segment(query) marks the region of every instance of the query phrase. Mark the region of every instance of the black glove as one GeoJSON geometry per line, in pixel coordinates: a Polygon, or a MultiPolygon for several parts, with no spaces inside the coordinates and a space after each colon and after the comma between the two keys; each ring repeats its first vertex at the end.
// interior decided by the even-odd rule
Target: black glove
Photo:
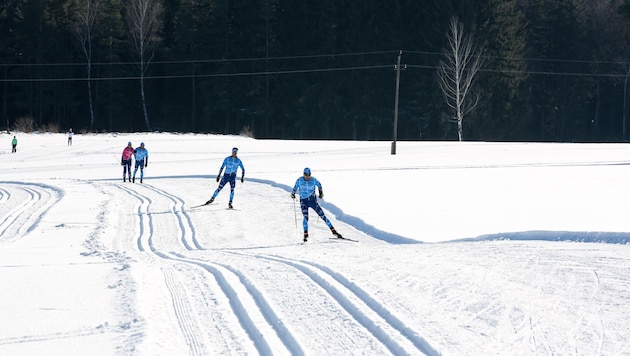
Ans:
{"type": "Polygon", "coordinates": [[[145,167],[148,167],[148,162],[146,162],[145,165],[145,167]]]}
{"type": "Polygon", "coordinates": [[[244,176],[242,176],[241,179],[241,183],[245,182],[244,181],[244,176]]]}
{"type": "Polygon", "coordinates": [[[125,160],[121,159],[121,165],[124,165],[124,161],[125,160]]]}
{"type": "Polygon", "coordinates": [[[220,178],[220,175],[218,175],[216,179],[216,182],[219,182],[220,178]]]}
{"type": "Polygon", "coordinates": [[[322,190],[320,188],[319,193],[319,198],[322,199],[324,195],[322,190]]]}
{"type": "Polygon", "coordinates": [[[295,193],[291,193],[291,198],[294,199],[296,198],[295,193]]]}

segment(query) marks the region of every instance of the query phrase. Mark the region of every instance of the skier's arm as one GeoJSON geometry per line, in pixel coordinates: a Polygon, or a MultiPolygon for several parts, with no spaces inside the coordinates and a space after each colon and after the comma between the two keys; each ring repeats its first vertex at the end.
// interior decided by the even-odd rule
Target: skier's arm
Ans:
{"type": "Polygon", "coordinates": [[[319,194],[319,198],[322,199],[324,195],[323,193],[323,189],[321,184],[317,179],[315,183],[318,188],[319,194]]]}
{"type": "Polygon", "coordinates": [[[241,160],[239,158],[239,166],[241,167],[242,173],[241,180],[242,184],[244,182],[245,170],[244,166],[241,160]]]}
{"type": "Polygon", "coordinates": [[[220,176],[225,168],[226,168],[228,164],[227,157],[223,162],[220,168],[218,176],[220,176]]]}
{"type": "Polygon", "coordinates": [[[224,168],[227,166],[227,157],[223,162],[221,166],[217,176],[216,181],[219,182],[220,178],[224,168]]]}
{"type": "Polygon", "coordinates": [[[296,182],[294,186],[291,194],[291,198],[295,199],[295,194],[299,187],[299,180],[300,179],[296,180],[296,182]]]}

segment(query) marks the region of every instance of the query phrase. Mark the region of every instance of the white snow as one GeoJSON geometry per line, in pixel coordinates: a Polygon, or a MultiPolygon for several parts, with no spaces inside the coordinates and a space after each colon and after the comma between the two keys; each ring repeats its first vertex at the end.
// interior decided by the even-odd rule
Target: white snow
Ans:
{"type": "Polygon", "coordinates": [[[397,155],[390,155],[390,142],[256,140],[237,136],[152,133],[77,135],[69,147],[64,134],[33,133],[0,133],[0,355],[440,355],[630,355],[630,221],[627,208],[630,197],[630,146],[623,144],[397,142],[397,155]],[[310,211],[310,241],[303,246],[300,206],[288,196],[295,181],[307,165],[323,184],[325,196],[321,203],[339,233],[360,242],[334,241],[325,224],[310,211]],[[237,182],[233,211],[226,210],[230,187],[224,188],[213,205],[194,209],[212,196],[219,167],[235,145],[246,168],[245,183],[237,182]],[[150,153],[144,183],[122,183],[121,152],[129,140],[137,147],[142,140],[150,153]],[[19,139],[17,154],[9,153],[13,134],[19,139]]]}

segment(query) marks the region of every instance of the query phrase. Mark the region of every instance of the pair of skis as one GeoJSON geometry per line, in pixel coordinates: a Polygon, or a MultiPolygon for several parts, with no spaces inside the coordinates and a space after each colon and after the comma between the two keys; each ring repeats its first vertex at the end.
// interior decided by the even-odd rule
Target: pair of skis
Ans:
{"type": "MultiPolygon", "coordinates": [[[[358,240],[356,240],[345,237],[338,233],[337,234],[336,232],[335,237],[331,237],[330,239],[335,240],[341,240],[353,242],[358,242],[358,240]]],[[[194,209],[203,207],[212,204],[210,203],[205,203],[195,206],[193,206],[189,209],[194,209]]],[[[228,208],[228,210],[232,209],[234,208],[228,208]]],[[[305,244],[306,242],[302,243],[305,244]]]]}
{"type": "Polygon", "coordinates": [[[342,240],[354,242],[358,242],[358,240],[356,240],[341,236],[342,235],[337,235],[336,237],[332,237],[329,239],[336,240],[342,240]]]}
{"type": "MultiPolygon", "coordinates": [[[[352,242],[359,242],[358,240],[350,239],[351,238],[342,237],[336,236],[338,237],[330,237],[329,240],[345,241],[352,242]]],[[[302,242],[298,244],[304,245],[308,244],[308,242],[302,242]]]]}
{"type": "MultiPolygon", "coordinates": [[[[190,207],[190,209],[195,209],[210,205],[213,203],[205,203],[203,204],[202,204],[190,207]]],[[[227,210],[237,210],[230,206],[230,207],[227,208],[227,210]]]]}

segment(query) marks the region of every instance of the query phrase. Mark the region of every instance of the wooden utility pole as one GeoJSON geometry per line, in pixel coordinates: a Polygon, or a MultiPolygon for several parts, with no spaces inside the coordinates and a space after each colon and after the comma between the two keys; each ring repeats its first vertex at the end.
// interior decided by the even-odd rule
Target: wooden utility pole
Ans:
{"type": "MultiPolygon", "coordinates": [[[[401,67],[400,62],[401,62],[402,50],[400,50],[398,55],[397,64],[394,68],[396,71],[396,83],[395,98],[394,119],[393,136],[393,140],[391,146],[391,154],[394,155],[396,154],[397,131],[398,119],[399,92],[400,76],[401,67]]],[[[403,69],[407,69],[405,64],[403,69]]]]}

